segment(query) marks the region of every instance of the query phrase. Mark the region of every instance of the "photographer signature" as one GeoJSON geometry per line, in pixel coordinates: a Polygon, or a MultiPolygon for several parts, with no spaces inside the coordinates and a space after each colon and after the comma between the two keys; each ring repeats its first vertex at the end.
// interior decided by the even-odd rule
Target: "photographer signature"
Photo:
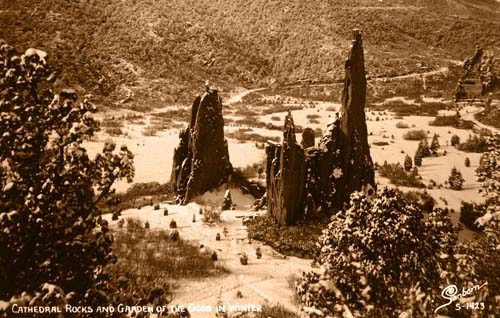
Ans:
{"type": "Polygon", "coordinates": [[[462,298],[470,295],[477,291],[478,291],[488,284],[487,282],[486,282],[481,285],[475,285],[470,288],[462,288],[462,291],[459,293],[456,285],[450,285],[446,287],[442,290],[441,296],[445,299],[447,299],[449,302],[438,307],[434,312],[435,314],[439,310],[448,306],[453,303],[453,302],[462,298]]]}

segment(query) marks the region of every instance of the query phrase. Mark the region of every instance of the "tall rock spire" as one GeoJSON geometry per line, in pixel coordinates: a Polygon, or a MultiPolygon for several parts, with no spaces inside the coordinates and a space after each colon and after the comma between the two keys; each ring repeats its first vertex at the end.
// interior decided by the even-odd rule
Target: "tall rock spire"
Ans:
{"type": "Polygon", "coordinates": [[[184,204],[188,202],[195,196],[217,187],[227,181],[232,172],[232,166],[229,160],[228,146],[224,134],[224,123],[222,113],[222,105],[217,90],[209,90],[196,98],[192,106],[191,120],[188,129],[180,131],[180,144],[174,151],[174,155],[171,182],[177,195],[177,201],[184,204]]]}
{"type": "Polygon", "coordinates": [[[363,49],[360,31],[355,30],[353,44],[345,65],[345,73],[344,88],[342,94],[342,104],[341,117],[329,124],[317,147],[314,147],[314,136],[311,142],[304,141],[304,149],[296,143],[295,134],[295,127],[290,113],[285,117],[283,144],[271,144],[266,148],[267,158],[267,191],[268,211],[280,225],[288,225],[296,223],[300,218],[342,207],[349,199],[350,194],[355,191],[365,191],[369,193],[375,190],[374,172],[368,144],[368,137],[365,114],[366,90],[366,80],[363,49]]]}
{"type": "Polygon", "coordinates": [[[284,225],[293,224],[303,217],[304,211],[303,203],[304,201],[303,195],[304,191],[305,163],[304,152],[301,146],[296,142],[295,129],[293,118],[290,112],[285,118],[283,141],[281,145],[272,144],[268,145],[266,151],[268,155],[267,174],[267,185],[268,211],[280,225],[284,225]]]}
{"type": "Polygon", "coordinates": [[[345,189],[336,189],[344,192],[343,195],[345,199],[354,191],[358,191],[369,185],[375,188],[373,164],[370,154],[368,142],[368,136],[365,113],[366,95],[366,89],[367,83],[365,70],[363,44],[360,31],[354,29],[354,38],[348,59],[345,63],[345,72],[344,87],[342,93],[342,104],[340,124],[341,137],[340,144],[343,162],[342,167],[345,183],[345,189]]]}

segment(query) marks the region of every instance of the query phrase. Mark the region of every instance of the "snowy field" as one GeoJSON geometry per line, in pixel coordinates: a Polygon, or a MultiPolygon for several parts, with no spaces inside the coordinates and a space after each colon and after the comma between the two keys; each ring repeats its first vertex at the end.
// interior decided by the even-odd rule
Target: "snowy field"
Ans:
{"type": "MultiPolygon", "coordinates": [[[[480,202],[482,198],[477,191],[479,186],[476,180],[475,173],[480,157],[479,153],[463,153],[450,145],[450,137],[457,134],[463,142],[473,131],[448,127],[429,126],[429,122],[435,117],[423,116],[406,116],[400,119],[388,112],[382,112],[367,110],[366,115],[373,162],[381,164],[385,161],[392,163],[398,162],[402,163],[406,154],[413,158],[419,142],[403,139],[403,134],[410,129],[422,129],[428,132],[429,139],[435,134],[439,134],[440,152],[447,151],[447,156],[424,158],[422,167],[419,167],[419,173],[426,185],[432,180],[439,184],[444,184],[450,174],[451,168],[456,167],[461,171],[465,180],[463,191],[456,191],[444,188],[428,190],[440,205],[444,206],[445,199],[448,207],[458,210],[462,200],[480,202]],[[403,122],[408,125],[408,129],[395,128],[398,122],[403,122]],[[472,166],[465,167],[464,161],[468,156],[472,166]],[[373,145],[378,142],[388,142],[385,146],[373,145]]],[[[107,139],[112,138],[118,145],[125,144],[134,153],[136,171],[134,182],[157,182],[164,183],[169,181],[171,172],[173,151],[178,143],[179,128],[173,128],[160,131],[154,136],[143,136],[144,125],[125,124],[123,129],[127,136],[112,137],[100,132],[96,141],[86,142],[85,145],[92,156],[100,150],[107,139]]],[[[300,101],[295,102],[308,106],[303,109],[292,111],[295,124],[323,132],[328,123],[334,119],[341,106],[337,103],[300,101]]],[[[256,143],[252,140],[246,141],[228,138],[230,159],[234,167],[241,168],[257,163],[261,163],[265,158],[265,151],[256,147],[256,143]]],[[[282,131],[235,124],[231,122],[226,124],[225,133],[229,134],[243,128],[265,138],[282,137],[282,131]]],[[[286,111],[272,114],[256,116],[259,121],[266,124],[282,125],[286,111]]],[[[231,107],[234,113],[238,106],[238,102],[247,90],[237,94],[236,98],[230,99],[233,103],[231,107]]],[[[473,120],[472,114],[479,110],[471,107],[463,109],[463,116],[473,120]]],[[[117,191],[124,191],[131,185],[121,181],[116,186],[117,191]]],[[[388,180],[378,176],[377,182],[383,185],[388,184],[388,180]]],[[[226,117],[244,119],[244,117],[232,114],[226,117]]],[[[301,137],[298,133],[296,138],[300,143],[301,137]]],[[[316,143],[318,143],[320,136],[316,136],[316,143]]],[[[261,108],[255,107],[257,112],[261,108]]]]}

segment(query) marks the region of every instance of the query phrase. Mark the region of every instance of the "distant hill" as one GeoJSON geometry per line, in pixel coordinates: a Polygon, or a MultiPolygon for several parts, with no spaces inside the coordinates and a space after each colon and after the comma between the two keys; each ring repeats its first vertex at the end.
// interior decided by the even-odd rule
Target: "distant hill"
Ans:
{"type": "Polygon", "coordinates": [[[476,44],[500,56],[500,2],[493,0],[357,0],[351,1],[329,0],[174,0],[164,1],[142,0],[82,0],[78,1],[56,0],[0,0],[0,37],[21,50],[32,46],[46,50],[56,68],[65,69],[61,77],[61,85],[77,86],[78,90],[95,93],[102,103],[127,107],[151,107],[190,100],[193,91],[199,91],[206,78],[216,85],[227,88],[238,85],[247,86],[264,86],[270,83],[286,83],[303,79],[329,81],[342,77],[344,59],[352,38],[352,28],[361,28],[363,32],[369,76],[392,76],[438,68],[452,61],[463,60],[474,52],[476,44]]]}

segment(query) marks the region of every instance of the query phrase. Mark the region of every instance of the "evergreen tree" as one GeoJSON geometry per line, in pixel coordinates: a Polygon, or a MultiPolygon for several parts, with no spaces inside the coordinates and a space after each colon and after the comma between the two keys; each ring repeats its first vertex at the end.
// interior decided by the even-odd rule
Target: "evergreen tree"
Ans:
{"type": "Polygon", "coordinates": [[[384,188],[377,196],[369,198],[363,193],[352,193],[350,207],[334,216],[318,241],[319,256],[314,260],[321,270],[305,273],[297,286],[298,295],[305,308],[304,313],[306,317],[398,317],[407,316],[411,309],[415,317],[433,317],[436,301],[441,300],[441,287],[450,284],[447,280],[452,273],[450,260],[453,256],[453,247],[456,241],[456,233],[450,220],[444,211],[436,210],[424,217],[422,210],[414,204],[409,203],[394,190],[384,188]]]}
{"type": "Polygon", "coordinates": [[[448,181],[449,184],[451,189],[456,190],[461,190],[464,182],[465,181],[462,176],[461,172],[455,167],[453,167],[451,171],[451,175],[449,176],[448,181]]]}
{"type": "Polygon", "coordinates": [[[476,313],[470,317],[500,317],[500,306],[498,306],[498,299],[500,299],[500,275],[498,275],[498,264],[500,264],[500,213],[500,175],[499,171],[500,157],[500,134],[496,134],[487,140],[488,150],[481,158],[480,165],[475,172],[481,185],[481,191],[485,198],[485,204],[481,206],[486,209],[485,214],[474,221],[475,225],[480,226],[484,234],[475,239],[466,241],[458,246],[456,253],[457,257],[456,284],[468,288],[476,285],[480,286],[486,282],[489,284],[474,294],[475,302],[483,302],[485,307],[480,313],[476,313]]]}
{"type": "Polygon", "coordinates": [[[470,163],[471,165],[470,160],[467,156],[465,159],[464,165],[466,166],[464,167],[470,167],[470,163]]]}
{"type": "Polygon", "coordinates": [[[414,157],[414,162],[415,166],[421,166],[422,164],[422,157],[423,157],[422,153],[422,149],[419,144],[419,146],[416,151],[414,157]]]}
{"type": "Polygon", "coordinates": [[[426,139],[423,139],[419,142],[418,147],[416,152],[418,152],[422,158],[424,158],[430,156],[430,150],[426,139]]]}
{"type": "MultiPolygon", "coordinates": [[[[73,294],[72,302],[84,305],[107,302],[104,290],[106,280],[102,273],[103,266],[114,259],[111,253],[112,236],[105,221],[101,219],[98,204],[106,200],[115,181],[124,178],[131,182],[134,173],[132,154],[123,145],[117,154],[114,143],[106,142],[103,151],[91,160],[82,144],[83,140],[90,138],[99,127],[90,115],[96,108],[86,99],[78,100],[76,92],[67,89],[56,93],[51,83],[54,77],[49,70],[46,52],[30,48],[20,57],[10,45],[2,44],[0,49],[0,172],[0,272],[4,271],[9,274],[0,278],[0,299],[8,299],[25,291],[31,294],[35,291],[48,292],[61,301],[65,292],[73,294]]],[[[37,301],[44,301],[45,297],[37,297],[37,301]]]]}
{"type": "Polygon", "coordinates": [[[418,175],[418,170],[417,166],[413,166],[413,168],[411,172],[411,174],[413,177],[417,177],[418,175]]]}
{"type": "Polygon", "coordinates": [[[413,163],[411,157],[408,155],[406,155],[404,161],[404,167],[405,171],[409,172],[409,170],[410,172],[413,165],[413,163]]]}
{"type": "Polygon", "coordinates": [[[440,146],[437,134],[434,134],[431,143],[430,150],[432,153],[432,154],[436,155],[438,151],[440,146]]]}
{"type": "Polygon", "coordinates": [[[459,136],[455,135],[454,134],[451,138],[451,146],[455,146],[459,144],[460,143],[460,139],[459,136]]]}

